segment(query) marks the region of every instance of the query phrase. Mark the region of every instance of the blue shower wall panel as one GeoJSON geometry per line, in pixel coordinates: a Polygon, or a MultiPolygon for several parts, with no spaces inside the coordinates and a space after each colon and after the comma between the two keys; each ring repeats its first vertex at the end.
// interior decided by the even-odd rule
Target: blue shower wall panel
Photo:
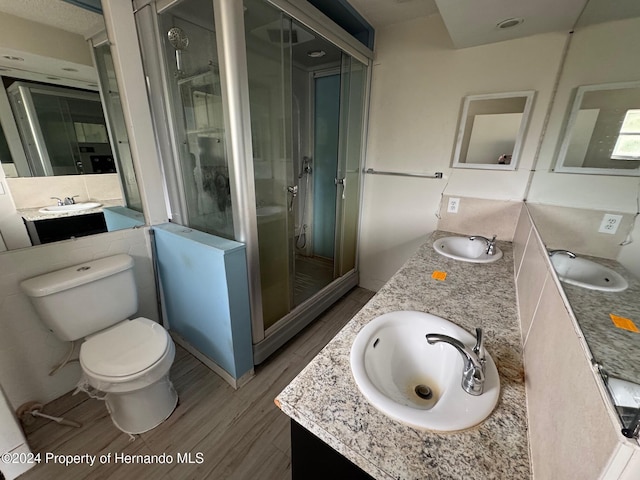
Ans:
{"type": "Polygon", "coordinates": [[[335,179],[337,174],[340,114],[340,74],[315,78],[315,124],[314,131],[315,143],[314,164],[313,219],[313,254],[331,259],[334,256],[336,210],[336,190],[335,179]]]}
{"type": "Polygon", "coordinates": [[[193,346],[237,379],[253,368],[251,328],[245,248],[243,244],[211,235],[174,224],[154,225],[159,274],[163,293],[165,310],[170,329],[177,333],[193,346]]]}
{"type": "Polygon", "coordinates": [[[103,213],[108,231],[112,231],[131,228],[139,226],[145,225],[144,215],[140,212],[121,206],[115,206],[111,207],[107,207],[103,208],[103,213]]]}

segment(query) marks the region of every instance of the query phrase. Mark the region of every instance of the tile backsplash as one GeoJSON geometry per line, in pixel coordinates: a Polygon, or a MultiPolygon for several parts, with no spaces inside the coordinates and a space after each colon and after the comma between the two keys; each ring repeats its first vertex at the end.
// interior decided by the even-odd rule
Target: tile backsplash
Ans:
{"type": "Polygon", "coordinates": [[[36,208],[55,204],[55,200],[51,200],[51,196],[61,198],[79,195],[75,200],[78,202],[108,200],[122,200],[123,197],[118,174],[100,174],[98,175],[73,175],[41,177],[5,178],[17,209],[36,208]]]}
{"type": "Polygon", "coordinates": [[[444,195],[442,199],[439,215],[438,229],[466,235],[480,235],[490,238],[495,234],[498,240],[512,241],[522,205],[521,201],[495,200],[455,196],[459,201],[457,213],[447,212],[449,199],[453,197],[444,195]]]}

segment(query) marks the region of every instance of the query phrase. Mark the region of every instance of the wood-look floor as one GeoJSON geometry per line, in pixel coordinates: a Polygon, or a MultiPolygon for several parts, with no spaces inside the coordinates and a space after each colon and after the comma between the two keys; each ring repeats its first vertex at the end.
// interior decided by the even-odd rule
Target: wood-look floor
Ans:
{"type": "Polygon", "coordinates": [[[174,480],[197,479],[245,479],[278,480],[290,478],[290,453],[289,420],[272,402],[275,397],[355,314],[374,293],[357,287],[256,369],[256,376],[241,389],[235,390],[186,351],[178,347],[171,377],[180,398],[179,405],[169,419],[151,431],[140,435],[133,441],[112,424],[103,402],[91,399],[84,394],[66,395],[46,405],[43,412],[64,417],[83,423],[83,427],[78,429],[40,420],[26,428],[28,441],[33,452],[75,455],[112,455],[109,464],[89,466],[85,464],[69,466],[51,463],[37,465],[19,479],[79,479],[169,479],[174,480]],[[115,464],[113,459],[116,452],[133,455],[173,455],[173,464],[115,464]],[[177,453],[191,453],[193,461],[197,460],[196,453],[202,453],[203,463],[177,463],[177,453]]]}

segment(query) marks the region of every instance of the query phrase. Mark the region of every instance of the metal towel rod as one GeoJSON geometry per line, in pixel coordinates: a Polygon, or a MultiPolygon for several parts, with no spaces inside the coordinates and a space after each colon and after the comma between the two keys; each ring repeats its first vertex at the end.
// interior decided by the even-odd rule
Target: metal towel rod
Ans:
{"type": "Polygon", "coordinates": [[[422,178],[429,178],[438,179],[443,178],[443,172],[437,172],[433,175],[419,174],[407,173],[397,172],[381,171],[377,171],[372,168],[368,168],[363,172],[369,174],[383,175],[398,176],[411,177],[422,178]]]}

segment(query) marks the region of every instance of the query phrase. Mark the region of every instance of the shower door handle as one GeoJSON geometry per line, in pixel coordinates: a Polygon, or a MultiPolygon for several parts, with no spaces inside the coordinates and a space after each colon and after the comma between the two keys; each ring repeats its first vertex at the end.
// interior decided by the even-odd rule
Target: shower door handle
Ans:
{"type": "Polygon", "coordinates": [[[343,201],[345,199],[346,183],[346,178],[335,178],[334,182],[336,186],[341,185],[342,187],[342,197],[343,201]]]}
{"type": "Polygon", "coordinates": [[[289,186],[288,185],[287,190],[291,195],[291,196],[289,204],[289,212],[293,211],[294,200],[298,193],[298,186],[296,185],[292,185],[294,186],[289,186]]]}

